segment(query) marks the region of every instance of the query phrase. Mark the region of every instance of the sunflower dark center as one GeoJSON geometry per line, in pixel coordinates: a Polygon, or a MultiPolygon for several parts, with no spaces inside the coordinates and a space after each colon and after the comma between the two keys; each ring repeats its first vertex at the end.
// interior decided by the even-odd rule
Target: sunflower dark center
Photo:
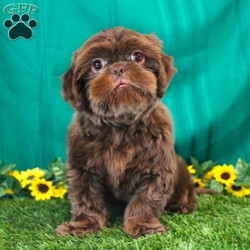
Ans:
{"type": "Polygon", "coordinates": [[[39,184],[38,186],[38,190],[42,193],[46,193],[49,189],[49,187],[47,185],[43,184],[39,184]]]}
{"type": "Polygon", "coordinates": [[[27,180],[32,180],[36,177],[33,175],[32,175],[28,177],[27,180]]]}
{"type": "Polygon", "coordinates": [[[233,184],[232,189],[236,191],[240,191],[241,190],[241,186],[238,186],[238,187],[234,185],[233,184]]]}
{"type": "Polygon", "coordinates": [[[227,180],[230,178],[230,174],[228,173],[222,173],[221,176],[222,179],[227,180]]]}
{"type": "Polygon", "coordinates": [[[199,183],[197,181],[194,185],[195,187],[199,187],[199,183]]]}

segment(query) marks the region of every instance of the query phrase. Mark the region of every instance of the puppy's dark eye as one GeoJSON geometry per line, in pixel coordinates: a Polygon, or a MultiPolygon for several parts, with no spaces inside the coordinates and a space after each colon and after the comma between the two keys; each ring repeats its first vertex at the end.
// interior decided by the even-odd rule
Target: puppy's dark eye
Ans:
{"type": "Polygon", "coordinates": [[[143,54],[141,52],[137,51],[133,52],[131,57],[132,61],[137,62],[135,63],[140,63],[144,62],[145,58],[143,54]]]}
{"type": "Polygon", "coordinates": [[[100,71],[104,67],[105,63],[103,60],[98,58],[99,59],[94,59],[92,62],[91,67],[94,72],[100,71]]]}

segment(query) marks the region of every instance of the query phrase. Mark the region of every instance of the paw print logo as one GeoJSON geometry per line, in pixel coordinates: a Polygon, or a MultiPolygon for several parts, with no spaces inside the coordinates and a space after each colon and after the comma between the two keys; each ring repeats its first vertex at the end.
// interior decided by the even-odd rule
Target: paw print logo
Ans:
{"type": "Polygon", "coordinates": [[[14,40],[20,37],[22,37],[28,40],[32,38],[33,34],[32,28],[36,28],[37,26],[37,21],[33,19],[31,21],[28,14],[24,14],[21,16],[21,20],[20,21],[20,16],[17,14],[13,14],[10,21],[10,19],[8,19],[4,21],[4,26],[7,28],[9,28],[9,33],[8,31],[9,37],[10,39],[14,40]]]}

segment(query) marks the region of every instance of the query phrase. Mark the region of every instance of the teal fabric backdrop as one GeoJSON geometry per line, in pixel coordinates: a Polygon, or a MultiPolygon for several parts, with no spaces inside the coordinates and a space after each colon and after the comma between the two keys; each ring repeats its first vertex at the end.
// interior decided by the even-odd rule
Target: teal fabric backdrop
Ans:
{"type": "Polygon", "coordinates": [[[175,58],[175,62],[178,72],[173,79],[164,99],[174,118],[175,124],[176,150],[187,159],[192,155],[202,161],[211,159],[219,163],[235,163],[238,157],[250,160],[250,59],[250,0],[147,0],[142,1],[136,0],[77,0],[71,1],[53,0],[21,1],[30,4],[36,5],[39,9],[32,8],[30,14],[30,5],[19,7],[20,1],[10,1],[1,0],[0,5],[0,157],[4,164],[16,163],[19,170],[35,167],[45,168],[50,161],[60,156],[65,160],[65,136],[73,113],[69,105],[62,100],[60,93],[61,84],[60,77],[70,65],[72,54],[84,41],[97,32],[111,27],[122,26],[147,34],[153,32],[164,41],[164,51],[175,58]],[[33,29],[33,37],[29,40],[22,38],[11,40],[8,36],[8,29],[3,24],[6,19],[11,19],[12,13],[16,11],[20,15],[27,12],[31,19],[35,19],[39,25],[33,29]],[[4,6],[11,4],[4,13],[4,6]]]}

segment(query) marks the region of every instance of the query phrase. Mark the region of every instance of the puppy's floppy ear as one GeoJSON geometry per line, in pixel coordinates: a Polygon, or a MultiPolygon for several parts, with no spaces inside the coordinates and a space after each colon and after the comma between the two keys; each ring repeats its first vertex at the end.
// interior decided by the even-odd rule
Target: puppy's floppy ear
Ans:
{"type": "Polygon", "coordinates": [[[173,65],[173,57],[169,56],[162,52],[161,55],[159,66],[158,84],[157,93],[158,97],[161,98],[165,95],[165,92],[172,78],[177,71],[175,67],[173,65]]]}
{"type": "Polygon", "coordinates": [[[73,61],[70,67],[67,71],[62,77],[62,87],[61,94],[65,101],[69,102],[73,109],[78,110],[80,107],[82,103],[81,102],[81,98],[74,75],[74,68],[75,68],[74,64],[74,60],[75,56],[74,55],[73,61]]]}
{"type": "Polygon", "coordinates": [[[167,55],[163,52],[162,51],[162,42],[154,33],[150,33],[152,34],[146,36],[150,41],[152,43],[161,50],[161,53],[159,58],[159,62],[158,82],[157,95],[160,99],[161,98],[165,95],[165,92],[172,78],[177,71],[175,67],[173,65],[173,58],[167,55]]]}

